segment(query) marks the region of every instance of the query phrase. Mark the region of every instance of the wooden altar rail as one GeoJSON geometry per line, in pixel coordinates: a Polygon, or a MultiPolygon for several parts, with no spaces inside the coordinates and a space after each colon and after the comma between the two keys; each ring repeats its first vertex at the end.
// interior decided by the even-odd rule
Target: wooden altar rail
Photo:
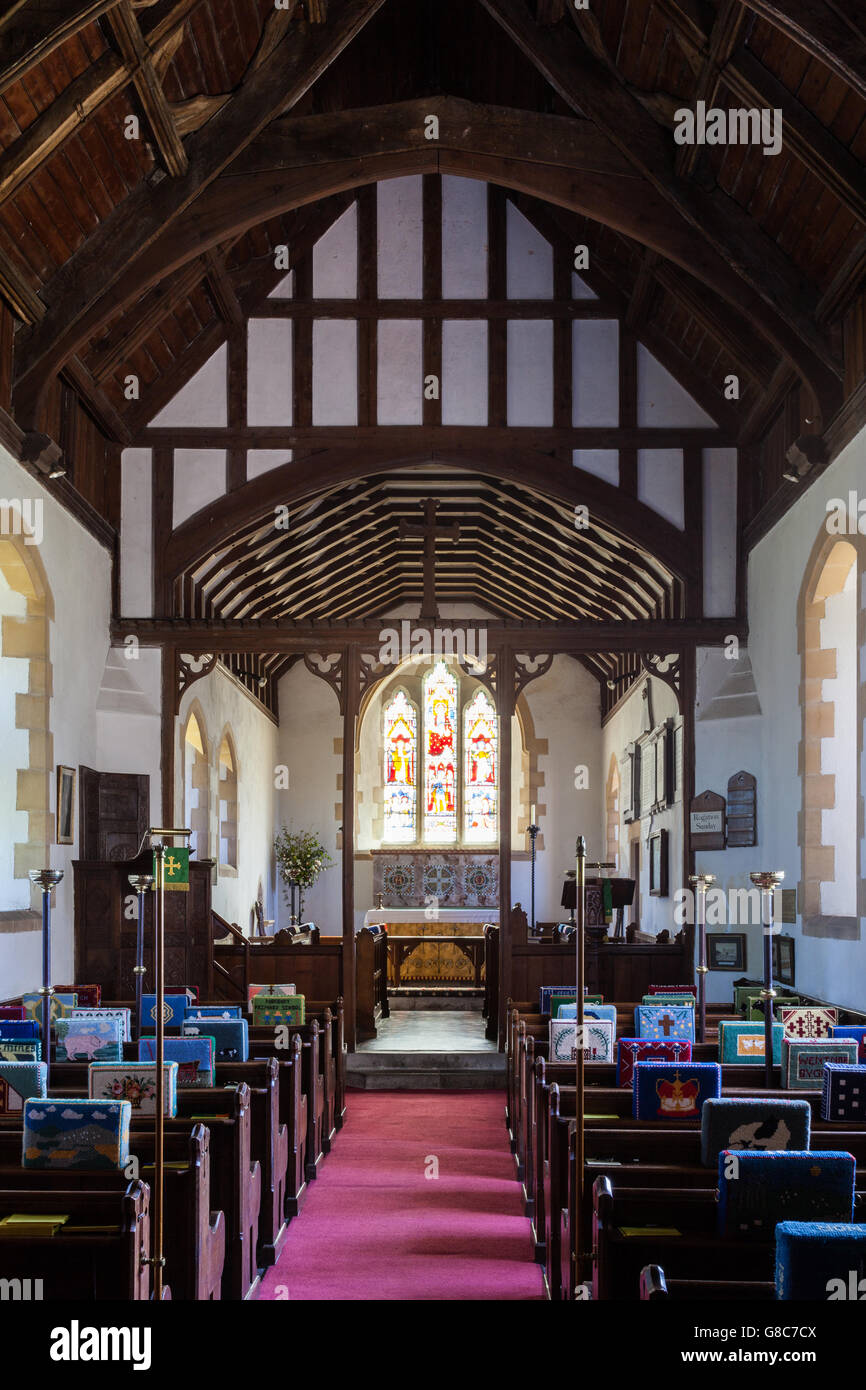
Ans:
{"type": "Polygon", "coordinates": [[[250,984],[294,983],[298,992],[309,998],[336,999],[344,994],[342,937],[324,937],[317,933],[315,940],[267,938],[264,945],[246,937],[237,927],[212,912],[214,935],[231,936],[231,943],[215,942],[213,948],[213,997],[233,1003],[246,1002],[250,984]]]}

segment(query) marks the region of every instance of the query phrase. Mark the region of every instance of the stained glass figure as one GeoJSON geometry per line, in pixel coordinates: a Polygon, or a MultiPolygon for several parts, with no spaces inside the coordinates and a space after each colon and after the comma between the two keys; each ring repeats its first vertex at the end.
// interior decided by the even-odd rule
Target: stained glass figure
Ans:
{"type": "Polygon", "coordinates": [[[391,843],[410,843],[416,840],[416,817],[417,795],[416,761],[417,717],[415,709],[403,690],[399,690],[386,706],[384,713],[384,841],[391,843]]]}
{"type": "Polygon", "coordinates": [[[495,708],[483,689],[479,688],[464,710],[463,727],[464,799],[464,838],[466,842],[489,843],[496,840],[498,831],[498,772],[497,721],[495,708]]]}
{"type": "Polygon", "coordinates": [[[424,840],[445,844],[457,839],[457,779],[456,768],[457,680],[441,660],[430,670],[424,682],[424,840]]]}

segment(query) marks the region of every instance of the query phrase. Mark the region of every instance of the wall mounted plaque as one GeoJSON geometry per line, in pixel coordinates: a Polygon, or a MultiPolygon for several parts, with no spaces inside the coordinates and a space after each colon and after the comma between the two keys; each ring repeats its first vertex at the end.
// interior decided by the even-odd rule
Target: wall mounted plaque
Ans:
{"type": "Polygon", "coordinates": [[[729,778],[727,789],[727,844],[731,847],[745,847],[757,845],[756,778],[747,772],[741,771],[729,778]]]}
{"type": "Polygon", "coordinates": [[[725,798],[711,791],[707,790],[694,797],[690,804],[690,822],[691,846],[692,850],[723,850],[725,846],[725,823],[726,803],[725,798]]]}

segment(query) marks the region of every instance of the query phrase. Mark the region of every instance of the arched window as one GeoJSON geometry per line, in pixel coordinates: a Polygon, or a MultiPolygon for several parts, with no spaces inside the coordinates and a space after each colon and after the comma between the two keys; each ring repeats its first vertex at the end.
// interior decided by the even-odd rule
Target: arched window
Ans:
{"type": "Polygon", "coordinates": [[[490,843],[496,840],[498,829],[498,764],[497,721],[495,708],[483,689],[479,688],[464,710],[463,741],[464,782],[463,786],[464,808],[464,839],[470,843],[490,843]]]}
{"type": "Polygon", "coordinates": [[[499,724],[494,700],[474,678],[468,678],[468,690],[462,699],[459,678],[442,659],[408,679],[408,689],[401,686],[384,702],[382,730],[382,842],[391,845],[496,845],[499,833],[499,724]],[[416,693],[417,705],[408,691],[416,693]]]}
{"type": "Polygon", "coordinates": [[[184,811],[186,823],[192,831],[189,845],[199,861],[209,858],[209,770],[206,740],[202,724],[195,712],[190,712],[184,738],[184,811]]]}
{"type": "Polygon", "coordinates": [[[238,791],[237,766],[231,736],[227,733],[223,738],[219,749],[218,784],[219,806],[219,864],[221,868],[237,869],[238,862],[237,822],[238,818],[238,791]]]}
{"type": "Polygon", "coordinates": [[[41,906],[41,893],[29,880],[28,871],[49,864],[55,825],[50,809],[50,787],[54,766],[49,716],[52,685],[48,628],[53,614],[53,601],[44,568],[24,522],[19,533],[0,536],[0,726],[4,730],[0,763],[0,912],[24,912],[41,906]]]}
{"type": "Polygon", "coordinates": [[[861,735],[858,726],[858,594],[857,590],[858,558],[854,544],[842,539],[830,544],[824,539],[813,557],[802,596],[801,625],[803,660],[803,742],[801,752],[803,783],[803,814],[801,820],[802,874],[801,896],[804,934],[854,939],[858,937],[858,773],[861,735]]]}
{"type": "Polygon", "coordinates": [[[457,757],[456,739],[458,683],[445,663],[440,660],[424,678],[424,811],[423,830],[425,842],[450,843],[457,839],[457,757]]]}
{"type": "Polygon", "coordinates": [[[417,838],[417,712],[405,692],[401,688],[385,707],[383,736],[384,748],[384,840],[389,843],[413,843],[417,838]]]}

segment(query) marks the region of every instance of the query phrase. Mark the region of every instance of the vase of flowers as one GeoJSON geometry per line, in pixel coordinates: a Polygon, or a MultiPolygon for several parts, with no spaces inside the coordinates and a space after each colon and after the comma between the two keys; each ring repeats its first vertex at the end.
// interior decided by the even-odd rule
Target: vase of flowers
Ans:
{"type": "Polygon", "coordinates": [[[332,865],[333,861],[317,833],[310,831],[291,832],[287,827],[283,827],[275,838],[274,848],[278,871],[288,891],[292,925],[298,925],[303,918],[303,893],[312,887],[321,873],[332,865]]]}

